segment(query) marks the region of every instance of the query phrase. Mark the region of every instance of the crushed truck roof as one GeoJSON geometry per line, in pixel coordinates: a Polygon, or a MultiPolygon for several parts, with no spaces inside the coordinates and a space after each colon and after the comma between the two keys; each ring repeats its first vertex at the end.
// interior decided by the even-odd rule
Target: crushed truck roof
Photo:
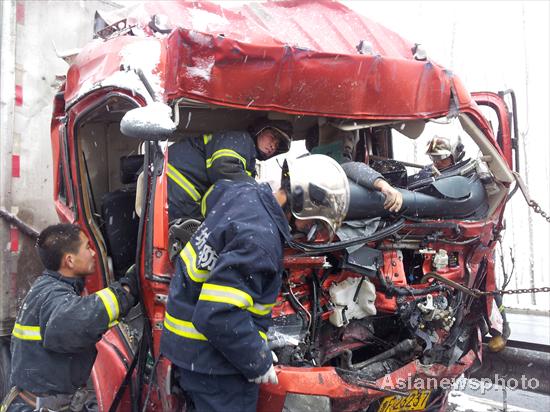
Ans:
{"type": "Polygon", "coordinates": [[[120,10],[106,17],[101,16],[108,24],[122,20],[124,29],[105,40],[97,38],[87,45],[75,59],[68,72],[64,96],[68,105],[94,89],[111,85],[138,91],[142,86],[131,69],[141,69],[149,80],[158,99],[166,101],[184,98],[217,105],[254,110],[272,110],[286,113],[364,119],[425,118],[447,114],[451,108],[460,109],[474,104],[469,93],[454,74],[430,60],[416,60],[413,51],[415,45],[390,30],[336,2],[301,1],[252,3],[228,9],[209,2],[151,2],[120,10]],[[154,15],[159,16],[170,33],[162,34],[150,24],[154,15]]]}

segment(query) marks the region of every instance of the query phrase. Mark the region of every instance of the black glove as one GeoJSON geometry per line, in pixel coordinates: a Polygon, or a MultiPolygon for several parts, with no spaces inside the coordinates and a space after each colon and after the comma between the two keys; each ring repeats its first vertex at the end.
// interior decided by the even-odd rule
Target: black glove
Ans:
{"type": "Polygon", "coordinates": [[[136,301],[138,300],[140,291],[139,290],[139,286],[138,275],[136,270],[135,263],[127,270],[124,276],[119,279],[119,283],[123,286],[127,286],[130,290],[130,294],[133,296],[136,301]]]}

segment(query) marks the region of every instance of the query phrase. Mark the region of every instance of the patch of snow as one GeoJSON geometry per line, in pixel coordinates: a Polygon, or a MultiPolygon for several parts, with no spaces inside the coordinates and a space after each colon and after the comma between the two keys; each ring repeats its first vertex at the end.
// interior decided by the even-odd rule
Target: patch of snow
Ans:
{"type": "Polygon", "coordinates": [[[191,30],[188,34],[191,40],[197,44],[201,46],[209,46],[212,38],[209,36],[204,34],[197,31],[191,30]]]}
{"type": "Polygon", "coordinates": [[[138,94],[142,96],[149,102],[153,101],[139,77],[134,71],[134,69],[141,69],[148,81],[155,95],[154,99],[161,100],[164,93],[164,89],[161,85],[161,79],[157,70],[160,60],[160,41],[153,39],[144,39],[144,40],[129,44],[121,50],[120,54],[122,58],[121,64],[125,67],[129,67],[133,70],[115,72],[110,76],[98,83],[94,83],[87,79],[80,87],[76,99],[96,89],[109,86],[125,89],[132,91],[134,95],[138,94]]]}
{"type": "MultiPolygon", "coordinates": [[[[502,402],[498,402],[490,399],[472,396],[458,391],[450,391],[448,401],[452,407],[451,411],[458,412],[467,412],[471,411],[480,412],[498,412],[502,410],[502,402]]],[[[522,408],[518,406],[507,404],[507,412],[535,412],[534,410],[522,408]]]]}
{"type": "MultiPolygon", "coordinates": [[[[137,74],[133,71],[119,71],[110,76],[102,81],[96,88],[103,87],[111,86],[124,89],[131,90],[134,95],[138,94],[144,97],[148,102],[153,102],[147,90],[139,78],[137,74]]],[[[151,82],[151,76],[146,75],[148,80],[151,82]]],[[[155,93],[159,93],[156,90],[155,93]]]]}
{"type": "Polygon", "coordinates": [[[121,64],[131,67],[133,69],[141,69],[148,80],[157,97],[163,96],[164,90],[161,86],[161,80],[158,71],[158,66],[160,61],[161,49],[161,43],[155,39],[143,39],[143,41],[132,42],[124,47],[120,52],[122,59],[121,64]]]}
{"type": "Polygon", "coordinates": [[[168,105],[158,102],[153,102],[142,108],[131,110],[124,116],[129,118],[128,119],[147,126],[152,125],[161,127],[165,129],[175,130],[176,127],[174,123],[171,119],[172,111],[168,105]],[[147,111],[147,116],[142,116],[139,110],[147,111]],[[136,114],[135,118],[132,118],[131,114],[135,114],[136,114]]]}
{"type": "Polygon", "coordinates": [[[145,106],[134,109],[127,112],[122,119],[121,124],[121,131],[128,136],[140,138],[149,138],[151,137],[158,138],[171,133],[177,128],[171,117],[172,111],[170,107],[163,103],[159,102],[153,102],[145,106]]]}
{"type": "Polygon", "coordinates": [[[204,32],[208,32],[209,28],[224,26],[228,26],[229,22],[226,18],[209,12],[204,10],[198,9],[190,9],[191,18],[193,29],[204,32]]]}
{"type": "Polygon", "coordinates": [[[207,58],[193,58],[194,66],[190,66],[186,68],[188,75],[192,77],[199,77],[205,80],[205,81],[209,81],[211,77],[211,72],[214,65],[214,57],[209,57],[207,58]]]}

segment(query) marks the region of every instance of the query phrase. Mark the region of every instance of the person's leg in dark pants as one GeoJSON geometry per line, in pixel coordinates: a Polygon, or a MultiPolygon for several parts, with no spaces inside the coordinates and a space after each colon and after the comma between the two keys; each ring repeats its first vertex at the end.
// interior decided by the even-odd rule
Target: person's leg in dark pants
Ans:
{"type": "Polygon", "coordinates": [[[211,375],[198,373],[183,369],[178,368],[179,382],[180,386],[191,398],[195,406],[195,410],[199,412],[255,412],[257,404],[259,391],[259,385],[249,382],[241,375],[211,375]]]}

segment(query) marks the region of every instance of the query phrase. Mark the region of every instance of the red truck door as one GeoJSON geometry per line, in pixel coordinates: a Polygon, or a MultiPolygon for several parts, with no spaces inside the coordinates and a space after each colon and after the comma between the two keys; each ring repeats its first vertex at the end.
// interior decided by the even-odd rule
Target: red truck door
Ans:
{"type": "Polygon", "coordinates": [[[62,91],[54,96],[53,115],[51,125],[51,138],[53,177],[53,193],[55,209],[61,222],[75,222],[77,213],[74,191],[74,182],[71,169],[71,165],[69,153],[69,145],[67,127],[67,115],[65,111],[65,105],[64,92],[62,91]]]}
{"type": "Polygon", "coordinates": [[[499,93],[485,92],[473,92],[472,96],[477,105],[481,107],[484,114],[490,121],[496,134],[496,141],[503,153],[504,157],[512,170],[519,171],[518,132],[517,119],[516,100],[514,90],[507,90],[499,93]],[[512,110],[510,111],[509,107],[506,102],[509,98],[512,110]]]}

